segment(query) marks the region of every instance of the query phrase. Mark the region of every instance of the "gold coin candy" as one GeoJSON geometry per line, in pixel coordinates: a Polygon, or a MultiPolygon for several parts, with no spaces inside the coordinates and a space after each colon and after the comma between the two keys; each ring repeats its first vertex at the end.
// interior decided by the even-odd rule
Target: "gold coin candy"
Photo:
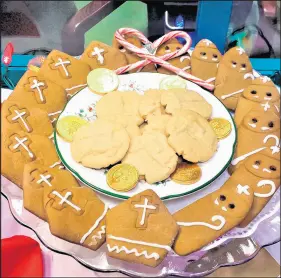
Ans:
{"type": "Polygon", "coordinates": [[[218,139],[222,139],[226,137],[230,134],[232,127],[231,129],[231,124],[228,120],[221,118],[214,118],[209,122],[214,131],[217,136],[218,139]]]}
{"type": "Polygon", "coordinates": [[[192,164],[185,162],[181,162],[177,167],[177,168],[173,174],[171,175],[171,179],[175,182],[181,184],[192,184],[196,182],[201,178],[202,172],[200,167],[196,164],[192,164]]]}

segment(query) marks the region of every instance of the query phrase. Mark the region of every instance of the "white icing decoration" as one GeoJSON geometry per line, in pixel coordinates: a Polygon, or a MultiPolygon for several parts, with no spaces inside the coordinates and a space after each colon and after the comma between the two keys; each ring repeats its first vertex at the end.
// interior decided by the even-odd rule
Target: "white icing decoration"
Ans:
{"type": "Polygon", "coordinates": [[[76,210],[79,211],[82,209],[80,208],[68,200],[67,199],[73,194],[70,192],[66,192],[65,196],[63,197],[59,192],[55,191],[51,192],[62,200],[58,203],[61,205],[64,203],[66,203],[76,210]]]}
{"type": "Polygon", "coordinates": [[[181,69],[184,71],[187,70],[191,68],[191,66],[187,66],[181,69]]]}
{"type": "Polygon", "coordinates": [[[221,100],[222,98],[223,100],[234,95],[241,93],[245,90],[243,89],[241,89],[237,91],[230,94],[224,95],[221,96],[221,100]]]}
{"type": "Polygon", "coordinates": [[[258,95],[255,95],[251,97],[258,98],[260,97],[258,95]]]}
{"type": "Polygon", "coordinates": [[[99,242],[98,241],[102,239],[103,234],[107,233],[106,232],[105,228],[106,228],[105,224],[104,227],[103,225],[99,231],[98,231],[96,235],[92,236],[91,240],[92,238],[92,240],[88,245],[90,246],[95,245],[99,242]]]}
{"type": "MultiPolygon", "coordinates": [[[[56,162],[50,166],[48,167],[53,168],[58,165],[61,165],[62,163],[63,162],[60,161],[56,162]]],[[[59,166],[59,169],[64,169],[64,166],[59,166]]]]}
{"type": "Polygon", "coordinates": [[[280,111],[277,105],[274,104],[275,107],[278,113],[280,112],[280,111]]]}
{"type": "Polygon", "coordinates": [[[186,55],[187,56],[181,56],[180,58],[180,62],[182,62],[186,59],[189,59],[190,61],[190,57],[186,55]]]}
{"type": "Polygon", "coordinates": [[[209,228],[217,231],[222,229],[226,222],[225,218],[223,216],[219,215],[214,215],[211,219],[212,222],[219,221],[220,221],[220,224],[218,225],[214,225],[204,222],[178,222],[176,223],[180,226],[188,227],[193,226],[205,226],[209,228]]]}
{"type": "Polygon", "coordinates": [[[246,69],[247,68],[241,67],[241,71],[245,71],[246,69]]]}
{"type": "Polygon", "coordinates": [[[205,56],[201,55],[201,59],[205,59],[206,61],[207,57],[205,54],[205,56]]]}
{"type": "Polygon", "coordinates": [[[226,212],[227,212],[227,209],[224,205],[221,209],[226,212]]]}
{"type": "Polygon", "coordinates": [[[232,67],[235,68],[237,67],[237,65],[232,63],[232,67]]]}
{"type": "MultiPolygon", "coordinates": [[[[255,79],[254,75],[251,73],[247,73],[244,75],[244,79],[249,79],[249,78],[253,80],[255,79]]],[[[245,70],[244,68],[243,70],[245,70]]]]}
{"type": "Polygon", "coordinates": [[[270,130],[270,128],[268,127],[261,127],[261,130],[266,131],[266,130],[270,130]]]}
{"type": "Polygon", "coordinates": [[[214,203],[217,205],[219,205],[218,199],[216,198],[214,203]]]}
{"type": "Polygon", "coordinates": [[[254,165],[251,166],[255,169],[259,169],[259,166],[254,164],[254,165]]]}
{"type": "Polygon", "coordinates": [[[208,46],[210,46],[212,42],[210,40],[206,39],[202,40],[202,42],[203,42],[208,46]]]}
{"type": "Polygon", "coordinates": [[[267,101],[265,104],[261,104],[262,108],[263,106],[264,111],[266,111],[271,107],[267,101]]]}
{"type": "Polygon", "coordinates": [[[263,172],[271,173],[271,171],[269,169],[265,168],[263,168],[263,172]]]}
{"type": "Polygon", "coordinates": [[[34,156],[33,154],[24,143],[25,142],[28,140],[26,137],[22,139],[20,139],[17,137],[15,137],[15,139],[18,143],[13,146],[13,149],[17,149],[20,145],[21,146],[28,152],[30,158],[33,158],[34,156]]]}
{"type": "Polygon", "coordinates": [[[67,88],[64,90],[68,91],[72,91],[70,90],[74,89],[87,86],[87,84],[82,84],[80,85],[74,86],[70,88],[67,88]]]}
{"type": "Polygon", "coordinates": [[[271,81],[271,79],[269,77],[265,76],[260,76],[260,78],[263,82],[264,83],[271,81]]]}
{"type": "Polygon", "coordinates": [[[104,53],[104,49],[101,49],[97,47],[94,47],[94,51],[90,54],[92,54],[92,56],[97,56],[97,60],[98,60],[100,64],[103,64],[104,63],[104,59],[103,55],[100,54],[104,53]]]}
{"type": "Polygon", "coordinates": [[[248,125],[254,128],[256,128],[256,124],[254,123],[248,123],[248,125]]]}
{"type": "Polygon", "coordinates": [[[143,209],[142,213],[142,217],[140,223],[140,225],[144,225],[145,221],[146,214],[146,210],[149,209],[156,210],[156,207],[152,205],[149,205],[148,203],[148,199],[146,198],[144,199],[144,203],[143,205],[139,204],[134,205],[135,208],[141,208],[143,209]]]}
{"type": "Polygon", "coordinates": [[[49,181],[49,178],[50,180],[52,176],[49,174],[45,176],[41,174],[40,173],[41,180],[40,178],[37,182],[37,184],[42,184],[40,183],[45,182],[48,186],[52,187],[52,185],[49,181]]]}
{"type": "Polygon", "coordinates": [[[84,244],[83,243],[92,232],[97,228],[100,223],[104,218],[108,210],[108,206],[105,204],[103,213],[102,214],[95,222],[93,226],[87,231],[88,232],[84,234],[80,241],[80,244],[84,244]]]}
{"type": "Polygon", "coordinates": [[[21,120],[23,124],[27,131],[28,132],[30,132],[31,131],[28,125],[24,119],[23,117],[26,113],[27,112],[22,112],[20,113],[16,110],[13,111],[16,113],[16,117],[15,115],[12,119],[13,121],[17,121],[19,119],[21,120]]]}
{"type": "Polygon", "coordinates": [[[273,98],[269,97],[264,97],[264,100],[271,100],[273,98]]]}
{"type": "Polygon", "coordinates": [[[213,56],[212,60],[214,61],[218,61],[218,58],[214,58],[213,56]]]}
{"type": "Polygon", "coordinates": [[[210,78],[204,81],[207,82],[211,82],[215,80],[216,78],[217,77],[214,77],[210,78]]]}
{"type": "Polygon", "coordinates": [[[241,161],[252,155],[261,151],[264,149],[266,149],[266,147],[261,147],[263,148],[260,148],[248,153],[236,158],[233,160],[232,160],[231,164],[234,165],[236,165],[241,161]]]}
{"type": "Polygon", "coordinates": [[[65,60],[64,62],[61,58],[58,58],[58,61],[55,65],[55,67],[62,66],[62,67],[64,71],[66,76],[69,76],[69,74],[65,65],[70,64],[71,64],[69,60],[65,60]]]}
{"type": "Polygon", "coordinates": [[[33,86],[32,84],[30,88],[33,89],[35,89],[36,88],[39,95],[39,97],[42,103],[44,101],[44,97],[43,93],[40,88],[40,86],[44,86],[45,84],[42,82],[38,82],[38,80],[34,79],[33,82],[33,86]]]}
{"type": "Polygon", "coordinates": [[[170,49],[166,49],[165,51],[166,53],[170,53],[172,51],[170,49]]]}
{"type": "Polygon", "coordinates": [[[272,196],[274,193],[276,189],[275,183],[273,181],[269,180],[262,180],[258,182],[257,187],[260,187],[266,185],[270,185],[271,187],[271,188],[270,192],[264,194],[260,193],[256,193],[255,191],[254,195],[257,197],[266,198],[272,196]]]}
{"type": "Polygon", "coordinates": [[[50,113],[49,112],[48,116],[51,116],[59,114],[63,111],[61,110],[56,112],[50,113]]]}
{"type": "Polygon", "coordinates": [[[239,47],[235,49],[238,51],[239,55],[241,55],[246,52],[245,51],[243,48],[239,47]]]}
{"type": "Polygon", "coordinates": [[[248,192],[249,186],[247,185],[243,186],[240,184],[238,184],[237,187],[237,193],[241,195],[241,194],[250,195],[249,190],[248,192]]]}
{"type": "Polygon", "coordinates": [[[267,141],[271,138],[275,139],[275,146],[271,146],[270,149],[272,150],[272,154],[274,154],[280,152],[280,138],[279,140],[278,136],[270,134],[271,135],[267,135],[264,139],[263,142],[264,144],[268,142],[267,141]]]}

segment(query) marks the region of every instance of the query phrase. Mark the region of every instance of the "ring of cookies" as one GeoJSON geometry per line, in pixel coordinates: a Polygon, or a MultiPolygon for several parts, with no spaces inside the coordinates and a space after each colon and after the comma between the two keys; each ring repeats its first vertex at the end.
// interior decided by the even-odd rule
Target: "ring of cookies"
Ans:
{"type": "MultiPolygon", "coordinates": [[[[235,227],[245,227],[258,215],[280,186],[280,94],[273,82],[266,76],[255,77],[248,57],[243,49],[234,47],[222,55],[211,40],[201,40],[195,47],[191,55],[186,52],[178,56],[171,55],[169,62],[172,66],[214,86],[214,95],[228,108],[235,111],[234,119],[237,127],[238,139],[234,159],[229,167],[230,177],[219,189],[172,214],[152,188],[141,192],[111,208],[101,200],[91,188],[80,185],[76,178],[61,164],[53,142],[54,131],[71,144],[71,152],[74,159],[85,167],[97,169],[108,167],[107,182],[113,189],[124,191],[132,189],[141,178],[152,184],[170,177],[176,182],[184,184],[193,183],[200,179],[201,169],[196,163],[208,161],[216,152],[219,141],[228,136],[231,129],[230,123],[224,119],[211,119],[212,106],[199,94],[176,85],[174,72],[168,68],[145,62],[137,71],[165,73],[171,76],[161,89],[147,90],[142,96],[135,92],[116,91],[117,86],[113,71],[128,66],[131,72],[136,72],[130,65],[143,61],[144,56],[135,54],[128,44],[140,49],[144,41],[137,37],[137,32],[123,32],[117,31],[112,47],[96,41],[90,44],[79,59],[54,49],[44,61],[40,68],[32,67],[25,73],[10,96],[2,105],[1,174],[23,190],[23,207],[49,224],[50,232],[55,236],[95,251],[106,242],[108,256],[118,259],[154,267],[160,264],[169,252],[184,256],[200,249],[235,227]],[[97,119],[90,122],[71,116],[57,119],[70,97],[88,85],[93,92],[102,95],[96,106],[97,119]],[[87,80],[90,72],[102,68],[108,70],[105,76],[97,74],[87,80]]],[[[177,53],[183,48],[173,35],[155,49],[155,57],[163,57],[170,53],[177,53]]]]}

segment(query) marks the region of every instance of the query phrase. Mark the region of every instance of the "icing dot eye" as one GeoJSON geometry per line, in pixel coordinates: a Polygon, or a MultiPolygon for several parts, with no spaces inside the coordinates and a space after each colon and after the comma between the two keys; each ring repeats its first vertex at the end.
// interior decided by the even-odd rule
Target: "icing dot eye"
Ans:
{"type": "Polygon", "coordinates": [[[165,46],[165,50],[169,50],[169,46],[165,46]]]}
{"type": "Polygon", "coordinates": [[[236,65],[238,64],[234,61],[232,61],[233,66],[234,65],[236,65]]]}
{"type": "Polygon", "coordinates": [[[216,58],[219,56],[215,54],[214,55],[213,53],[213,57],[216,58]]]}
{"type": "Polygon", "coordinates": [[[268,125],[270,128],[274,127],[274,123],[272,121],[268,123],[268,125]]]}
{"type": "Polygon", "coordinates": [[[206,52],[201,52],[200,54],[203,56],[207,55],[206,54],[206,52]]]}
{"type": "Polygon", "coordinates": [[[275,171],[276,171],[276,167],[274,166],[270,166],[270,170],[275,171]]]}
{"type": "Polygon", "coordinates": [[[240,65],[244,68],[246,68],[246,64],[244,63],[240,65]]]}
{"type": "Polygon", "coordinates": [[[253,90],[252,92],[251,90],[251,94],[255,95],[256,93],[257,95],[257,91],[253,90]]]}
{"type": "Polygon", "coordinates": [[[258,159],[256,162],[255,160],[255,165],[260,165],[261,163],[260,159],[259,161],[258,159]]]}
{"type": "Polygon", "coordinates": [[[269,92],[267,92],[266,95],[270,97],[271,96],[273,95],[269,92]]]}
{"type": "Polygon", "coordinates": [[[225,201],[226,199],[227,198],[223,195],[220,195],[220,199],[221,201],[225,201]]]}
{"type": "Polygon", "coordinates": [[[253,123],[257,123],[259,121],[255,118],[253,118],[252,121],[253,123]]]}
{"type": "Polygon", "coordinates": [[[233,204],[229,204],[229,206],[227,206],[231,209],[234,209],[235,207],[235,205],[233,204]]]}

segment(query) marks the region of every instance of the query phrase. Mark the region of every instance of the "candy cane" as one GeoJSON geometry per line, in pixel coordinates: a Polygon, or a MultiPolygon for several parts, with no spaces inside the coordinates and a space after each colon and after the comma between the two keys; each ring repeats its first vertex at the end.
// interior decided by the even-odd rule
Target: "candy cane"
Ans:
{"type": "Polygon", "coordinates": [[[134,69],[140,69],[147,65],[152,63],[157,64],[171,71],[184,78],[189,80],[210,90],[214,90],[214,85],[209,83],[190,74],[181,69],[178,68],[165,61],[179,56],[187,52],[191,45],[192,41],[190,37],[186,32],[180,31],[174,31],[167,34],[158,39],[152,43],[139,31],[131,28],[121,28],[115,32],[115,37],[119,44],[134,53],[138,56],[145,59],[144,60],[119,68],[115,71],[118,75],[134,69]],[[156,50],[160,45],[173,38],[177,37],[181,37],[185,39],[186,43],[181,49],[164,55],[157,58],[154,54],[148,52],[148,50],[144,48],[141,49],[126,41],[125,38],[126,35],[133,35],[139,38],[142,43],[146,44],[150,44],[152,48],[156,50]]]}

